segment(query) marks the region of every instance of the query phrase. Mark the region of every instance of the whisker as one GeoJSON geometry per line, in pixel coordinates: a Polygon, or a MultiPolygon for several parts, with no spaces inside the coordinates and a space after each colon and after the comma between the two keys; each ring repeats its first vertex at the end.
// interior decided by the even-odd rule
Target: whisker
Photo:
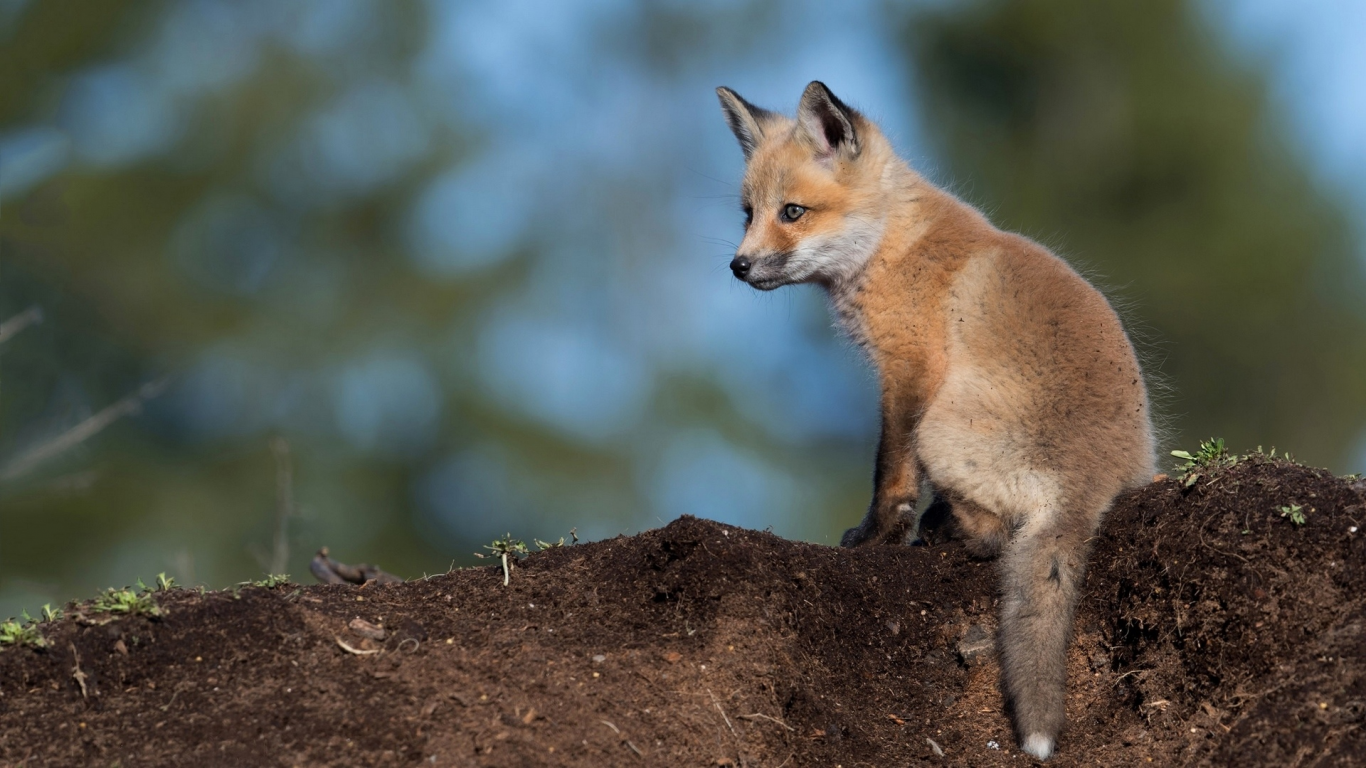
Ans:
{"type": "Polygon", "coordinates": [[[704,173],[694,168],[688,167],[686,170],[691,173],[704,179],[732,188],[735,186],[736,182],[719,179],[704,173]]]}

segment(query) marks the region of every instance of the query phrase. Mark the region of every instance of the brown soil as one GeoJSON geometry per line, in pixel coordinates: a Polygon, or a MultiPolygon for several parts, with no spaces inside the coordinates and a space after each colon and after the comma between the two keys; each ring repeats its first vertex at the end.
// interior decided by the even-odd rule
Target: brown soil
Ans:
{"type": "MultiPolygon", "coordinates": [[[[498,567],[469,569],[406,584],[259,588],[203,594],[181,589],[159,595],[163,618],[126,617],[103,624],[87,613],[44,626],[48,649],[0,652],[0,764],[33,766],[344,765],[565,766],[749,766],[1026,765],[1003,714],[994,661],[972,650],[994,627],[994,566],[968,557],[960,544],[839,550],[686,518],[637,536],[553,550],[526,558],[505,587],[498,567]],[[386,630],[383,640],[366,638],[357,618],[386,630]]],[[[1288,463],[1256,459],[1184,489],[1173,479],[1122,497],[1095,544],[1071,654],[1068,716],[1055,765],[1361,765],[1366,751],[1366,538],[1366,487],[1288,463]],[[1297,527],[1276,510],[1301,503],[1308,521],[1297,527]]]]}

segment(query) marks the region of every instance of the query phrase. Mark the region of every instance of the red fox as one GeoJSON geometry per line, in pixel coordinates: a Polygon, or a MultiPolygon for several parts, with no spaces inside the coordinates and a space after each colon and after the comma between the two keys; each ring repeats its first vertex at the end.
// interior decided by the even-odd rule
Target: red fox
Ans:
{"type": "Polygon", "coordinates": [[[922,482],[951,507],[953,522],[972,552],[981,556],[1001,555],[1002,609],[998,642],[1005,699],[1024,751],[1042,760],[1051,755],[1064,721],[1065,663],[1075,605],[1092,537],[1117,494],[1148,481],[1154,473],[1155,445],[1144,378],[1120,319],[1101,293],[1042,245],[994,227],[980,211],[928,183],[901,160],[875,124],[837,99],[823,83],[813,81],[802,94],[795,119],[755,107],[727,88],[717,89],[723,112],[747,159],[741,194],[746,231],[730,266],[735,277],[762,291],[802,282],[824,286],[840,324],[875,364],[881,387],[881,429],[870,508],[861,524],[843,534],[842,546],[902,541],[915,526],[914,513],[922,482]]]}

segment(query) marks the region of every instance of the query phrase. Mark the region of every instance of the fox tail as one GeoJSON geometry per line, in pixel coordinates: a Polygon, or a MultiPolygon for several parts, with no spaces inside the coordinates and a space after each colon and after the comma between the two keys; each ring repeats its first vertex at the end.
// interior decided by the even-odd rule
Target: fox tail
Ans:
{"type": "Polygon", "coordinates": [[[1074,612],[1088,552],[1088,539],[1095,526],[1059,521],[1034,528],[1028,525],[1016,533],[1003,553],[1003,603],[999,641],[1003,689],[1024,751],[1042,761],[1051,755],[1064,721],[1067,646],[1070,640],[1074,612]]]}

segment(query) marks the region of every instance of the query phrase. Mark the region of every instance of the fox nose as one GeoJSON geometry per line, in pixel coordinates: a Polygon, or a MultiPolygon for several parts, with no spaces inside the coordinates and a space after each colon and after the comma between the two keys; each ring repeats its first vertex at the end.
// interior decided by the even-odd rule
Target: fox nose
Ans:
{"type": "Polygon", "coordinates": [[[736,256],[730,264],[730,268],[737,279],[744,279],[751,267],[751,263],[748,258],[741,256],[736,256]]]}

